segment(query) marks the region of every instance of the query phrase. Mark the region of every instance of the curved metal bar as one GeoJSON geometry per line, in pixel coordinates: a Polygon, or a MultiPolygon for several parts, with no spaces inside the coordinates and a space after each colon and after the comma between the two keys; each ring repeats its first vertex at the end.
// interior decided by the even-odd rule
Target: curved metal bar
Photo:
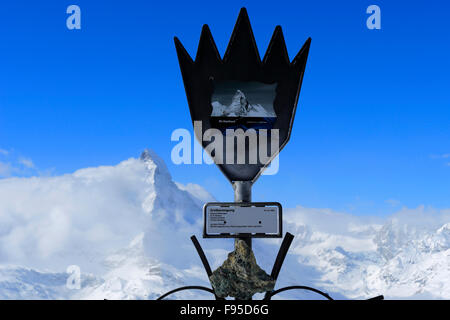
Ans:
{"type": "Polygon", "coordinates": [[[208,261],[204,252],[200,245],[200,244],[194,234],[192,237],[191,235],[191,239],[195,247],[203,265],[208,276],[208,278],[212,275],[212,271],[208,261]]]}
{"type": "Polygon", "coordinates": [[[215,297],[215,294],[213,290],[209,288],[200,286],[184,286],[186,287],[181,287],[168,292],[156,299],[157,300],[161,300],[170,295],[177,292],[185,290],[201,290],[206,291],[212,293],[215,297]]]}
{"type": "MultiPolygon", "coordinates": [[[[209,279],[212,274],[212,271],[208,261],[204,252],[202,248],[195,235],[192,235],[191,238],[192,241],[194,246],[195,247],[203,265],[209,279]]],[[[224,300],[224,298],[221,298],[216,295],[214,291],[211,292],[215,295],[216,300],[224,300]]]]}
{"type": "Polygon", "coordinates": [[[286,232],[285,236],[282,243],[278,253],[272,270],[271,275],[275,280],[277,279],[281,269],[283,263],[291,244],[294,238],[294,236],[288,232],[286,232]]]}
{"type": "Polygon", "coordinates": [[[287,287],[284,287],[269,293],[264,297],[264,300],[270,300],[273,296],[277,294],[285,291],[298,289],[312,291],[319,294],[323,296],[329,300],[334,300],[328,294],[321,291],[317,289],[311,287],[303,286],[291,286],[287,287]]]}
{"type": "MultiPolygon", "coordinates": [[[[271,277],[276,281],[280,272],[283,263],[291,244],[293,240],[294,236],[288,232],[287,231],[283,240],[278,253],[271,273],[271,277]]],[[[271,291],[267,291],[265,295],[264,300],[270,299],[269,298],[269,294],[270,296],[271,291]]]]}

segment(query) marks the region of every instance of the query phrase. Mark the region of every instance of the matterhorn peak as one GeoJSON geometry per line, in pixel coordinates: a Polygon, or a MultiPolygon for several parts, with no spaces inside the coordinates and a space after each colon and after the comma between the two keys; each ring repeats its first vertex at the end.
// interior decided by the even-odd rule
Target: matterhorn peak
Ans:
{"type": "Polygon", "coordinates": [[[141,154],[140,156],[140,160],[145,161],[151,161],[154,159],[161,159],[156,153],[156,152],[151,149],[146,148],[141,154]]]}
{"type": "Polygon", "coordinates": [[[171,176],[164,161],[156,152],[151,149],[145,149],[141,154],[139,159],[144,162],[145,166],[146,164],[147,169],[154,170],[155,172],[167,177],[170,181],[171,180],[171,176]]]}
{"type": "Polygon", "coordinates": [[[245,95],[242,91],[238,89],[234,95],[232,101],[233,104],[240,105],[241,107],[245,107],[249,104],[247,99],[245,95]]]}
{"type": "Polygon", "coordinates": [[[184,217],[186,221],[190,222],[194,221],[188,216],[195,212],[201,212],[201,206],[198,206],[192,195],[188,192],[179,188],[173,180],[171,175],[163,159],[156,154],[152,149],[145,149],[140,156],[140,160],[146,170],[146,175],[144,178],[147,184],[146,191],[147,195],[142,204],[144,211],[160,217],[167,217],[172,221],[184,217]],[[185,215],[186,212],[190,214],[185,215]],[[178,218],[174,217],[178,215],[178,218]]]}

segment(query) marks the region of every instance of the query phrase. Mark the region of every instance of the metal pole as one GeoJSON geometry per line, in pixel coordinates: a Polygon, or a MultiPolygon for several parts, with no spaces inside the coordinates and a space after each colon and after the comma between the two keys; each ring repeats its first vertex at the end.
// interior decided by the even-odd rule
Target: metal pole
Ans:
{"type": "MultiPolygon", "coordinates": [[[[233,181],[234,197],[234,201],[237,202],[242,203],[251,202],[251,194],[252,182],[250,181],[235,181],[234,183],[233,181]]],[[[244,237],[242,238],[236,238],[239,239],[244,240],[251,250],[252,246],[252,239],[249,237],[244,237]]],[[[235,243],[236,245],[236,240],[235,243]]]]}

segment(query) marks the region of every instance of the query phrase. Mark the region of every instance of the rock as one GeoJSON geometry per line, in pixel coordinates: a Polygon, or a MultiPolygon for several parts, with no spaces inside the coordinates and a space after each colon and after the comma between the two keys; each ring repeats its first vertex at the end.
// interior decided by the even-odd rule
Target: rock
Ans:
{"type": "Polygon", "coordinates": [[[237,90],[235,94],[232,99],[232,102],[229,108],[229,112],[236,115],[237,116],[245,116],[245,115],[248,111],[249,103],[245,95],[241,90],[237,90]]]}
{"type": "Polygon", "coordinates": [[[211,284],[215,291],[216,295],[222,298],[229,296],[242,300],[249,300],[256,293],[269,291],[273,290],[275,284],[275,280],[257,265],[255,257],[252,251],[243,240],[237,240],[235,250],[228,254],[227,260],[217,269],[213,273],[210,277],[211,284]]]}

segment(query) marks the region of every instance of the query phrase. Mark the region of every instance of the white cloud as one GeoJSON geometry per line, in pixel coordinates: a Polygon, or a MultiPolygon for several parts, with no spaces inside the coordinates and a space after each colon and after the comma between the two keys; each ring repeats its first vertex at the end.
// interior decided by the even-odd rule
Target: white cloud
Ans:
{"type": "Polygon", "coordinates": [[[0,178],[7,177],[11,176],[13,170],[10,163],[0,162],[0,178]]]}
{"type": "Polygon", "coordinates": [[[30,169],[35,167],[35,166],[32,160],[28,158],[24,158],[22,157],[18,159],[18,162],[26,168],[30,169]]]}
{"type": "Polygon", "coordinates": [[[436,159],[445,159],[450,158],[450,153],[445,153],[447,154],[443,154],[435,155],[437,154],[431,155],[431,158],[436,159]]]}
{"type": "Polygon", "coordinates": [[[393,207],[396,207],[402,204],[401,203],[399,200],[393,199],[389,199],[385,201],[385,202],[393,207]]]}
{"type": "MultiPolygon", "coordinates": [[[[68,260],[63,263],[65,264],[78,255],[86,255],[87,259],[95,257],[95,253],[125,244],[130,240],[130,230],[139,230],[139,224],[143,223],[139,208],[135,207],[139,199],[143,194],[130,186],[127,180],[135,178],[136,188],[144,187],[135,176],[136,172],[129,168],[118,168],[112,175],[113,168],[101,167],[96,170],[88,169],[77,171],[73,175],[45,178],[13,178],[0,180],[0,261],[46,267],[46,260],[53,268],[59,264],[52,259],[59,255],[65,255],[68,260]],[[122,176],[129,174],[129,178],[122,176]]],[[[140,174],[145,174],[143,168],[140,174]]]]}
{"type": "Polygon", "coordinates": [[[161,244],[170,238],[170,243],[177,243],[183,237],[189,239],[190,235],[177,231],[178,225],[186,232],[190,232],[190,224],[182,221],[186,219],[194,223],[201,218],[201,209],[189,194],[181,190],[165,177],[161,178],[155,177],[154,170],[147,169],[141,160],[130,159],[116,166],[106,166],[79,170],[72,174],[54,177],[8,178],[0,180],[0,261],[29,266],[47,268],[64,268],[70,264],[84,264],[97,267],[93,262],[104,258],[107,253],[127,245],[137,234],[146,230],[146,245],[155,257],[168,257],[174,260],[183,260],[183,255],[172,255],[171,250],[161,244]],[[166,195],[156,195],[154,182],[166,195]],[[188,211],[198,211],[196,216],[182,216],[188,211]],[[153,225],[154,220],[159,222],[153,225]]]}
{"type": "Polygon", "coordinates": [[[184,185],[180,183],[176,183],[176,184],[181,190],[185,190],[186,191],[194,197],[200,200],[204,203],[208,202],[212,202],[216,201],[214,197],[202,187],[199,185],[191,183],[184,185]]]}
{"type": "Polygon", "coordinates": [[[48,175],[46,171],[41,171],[37,169],[33,161],[29,158],[21,156],[16,156],[14,152],[11,152],[0,148],[0,155],[3,155],[3,161],[0,161],[0,178],[5,178],[15,176],[29,176],[30,174],[39,175],[48,175]]]}
{"type": "MultiPolygon", "coordinates": [[[[450,153],[446,153],[446,154],[435,155],[431,155],[431,158],[434,159],[444,159],[446,160],[450,158],[450,153]]],[[[446,162],[445,165],[446,166],[450,166],[450,162],[446,162]]]]}

